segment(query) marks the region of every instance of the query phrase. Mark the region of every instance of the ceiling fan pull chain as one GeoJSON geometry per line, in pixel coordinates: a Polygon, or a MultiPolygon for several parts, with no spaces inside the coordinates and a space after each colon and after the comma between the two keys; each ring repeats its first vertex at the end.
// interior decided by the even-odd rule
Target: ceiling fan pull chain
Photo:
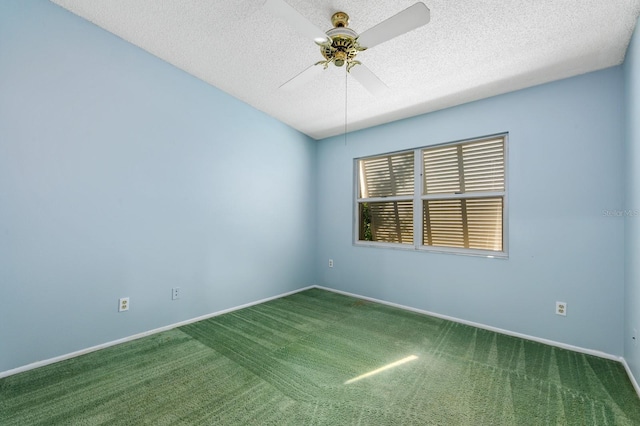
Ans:
{"type": "Polygon", "coordinates": [[[349,66],[345,68],[345,114],[344,135],[344,144],[346,147],[347,143],[347,132],[348,104],[348,76],[350,67],[349,66]]]}

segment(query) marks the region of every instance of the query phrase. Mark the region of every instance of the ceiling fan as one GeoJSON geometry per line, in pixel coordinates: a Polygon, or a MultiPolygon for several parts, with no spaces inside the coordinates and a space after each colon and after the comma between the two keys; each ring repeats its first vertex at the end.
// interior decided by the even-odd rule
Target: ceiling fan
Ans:
{"type": "Polygon", "coordinates": [[[424,3],[418,2],[360,34],[348,27],[349,17],[345,12],[336,12],[331,19],[334,28],[325,32],[319,29],[283,0],[267,0],[264,7],[276,16],[278,16],[303,35],[315,41],[320,47],[324,60],[319,61],[283,84],[280,88],[291,90],[301,86],[312,79],[319,70],[326,69],[331,63],[338,67],[346,66],[346,70],[363,86],[375,96],[389,89],[373,72],[359,61],[355,59],[358,53],[422,26],[428,23],[430,19],[430,11],[424,3]]]}

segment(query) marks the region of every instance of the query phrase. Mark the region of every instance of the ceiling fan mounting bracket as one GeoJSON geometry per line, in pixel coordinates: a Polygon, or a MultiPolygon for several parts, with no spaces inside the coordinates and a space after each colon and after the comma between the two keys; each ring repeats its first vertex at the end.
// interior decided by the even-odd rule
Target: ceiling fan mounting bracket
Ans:
{"type": "Polygon", "coordinates": [[[347,27],[350,22],[350,19],[348,15],[344,12],[339,11],[339,12],[334,13],[331,18],[332,25],[336,28],[341,27],[347,27]]]}

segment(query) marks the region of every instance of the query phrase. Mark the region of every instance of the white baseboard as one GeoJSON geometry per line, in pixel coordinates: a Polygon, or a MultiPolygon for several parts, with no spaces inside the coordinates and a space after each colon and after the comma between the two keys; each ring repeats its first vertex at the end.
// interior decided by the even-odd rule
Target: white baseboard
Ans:
{"type": "Polygon", "coordinates": [[[622,357],[591,349],[584,348],[563,343],[516,332],[482,324],[428,311],[365,296],[343,291],[321,286],[313,286],[317,288],[345,295],[394,307],[405,310],[439,318],[502,334],[520,338],[537,342],[577,352],[591,355],[620,362],[622,362],[622,357]]]}
{"type": "Polygon", "coordinates": [[[201,316],[183,321],[158,328],[108,342],[94,346],[70,353],[62,355],[5,371],[0,372],[0,378],[6,377],[65,360],[120,344],[135,340],[182,326],[203,320],[238,310],[280,298],[310,289],[316,286],[309,286],[263,299],[201,316]]]}
{"type": "Polygon", "coordinates": [[[623,357],[621,361],[637,394],[640,399],[640,386],[637,381],[627,362],[626,361],[623,357]]]}

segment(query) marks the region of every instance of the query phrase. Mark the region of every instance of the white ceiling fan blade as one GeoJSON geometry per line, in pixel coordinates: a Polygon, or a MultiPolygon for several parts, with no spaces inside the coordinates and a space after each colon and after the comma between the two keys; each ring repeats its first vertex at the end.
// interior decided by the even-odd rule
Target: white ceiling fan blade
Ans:
{"type": "Polygon", "coordinates": [[[362,33],[358,38],[359,44],[363,47],[370,48],[424,25],[430,21],[430,11],[424,3],[418,2],[413,5],[362,33]]]}
{"type": "Polygon", "coordinates": [[[382,94],[388,90],[388,86],[379,79],[370,69],[363,65],[360,64],[353,67],[349,72],[360,84],[372,94],[376,96],[382,94]]]}
{"type": "Polygon", "coordinates": [[[267,0],[263,6],[274,15],[279,17],[302,35],[319,43],[327,42],[328,38],[324,31],[323,31],[318,28],[287,3],[283,0],[267,0]]]}
{"type": "Polygon", "coordinates": [[[315,78],[319,73],[323,71],[323,67],[318,65],[312,65],[303,71],[292,78],[280,86],[280,89],[287,91],[292,91],[305,85],[315,78]]]}

